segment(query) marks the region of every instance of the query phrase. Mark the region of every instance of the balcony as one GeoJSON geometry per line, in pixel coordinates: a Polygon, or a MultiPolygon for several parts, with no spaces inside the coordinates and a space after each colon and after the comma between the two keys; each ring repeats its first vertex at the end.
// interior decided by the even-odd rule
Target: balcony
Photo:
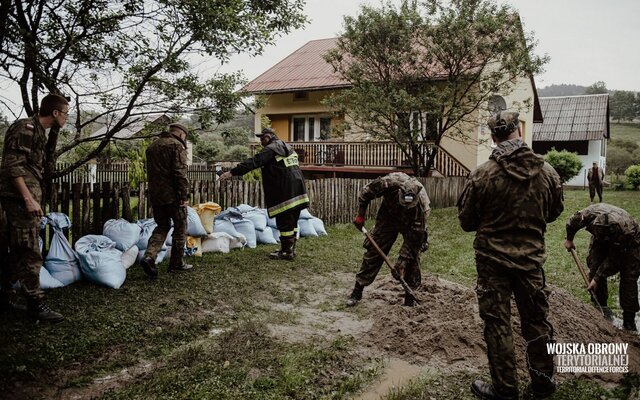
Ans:
{"type": "MultiPolygon", "coordinates": [[[[327,141],[305,142],[295,141],[297,142],[288,142],[298,154],[301,170],[320,172],[324,171],[333,172],[368,172],[377,171],[389,173],[395,170],[411,172],[410,161],[402,152],[399,146],[392,142],[339,142],[327,141]]],[[[465,166],[440,147],[436,158],[433,169],[443,176],[465,176],[470,172],[465,166]]],[[[434,146],[433,142],[423,142],[421,146],[427,146],[431,151],[434,146]]],[[[257,145],[253,145],[251,150],[256,151],[257,145]]]]}

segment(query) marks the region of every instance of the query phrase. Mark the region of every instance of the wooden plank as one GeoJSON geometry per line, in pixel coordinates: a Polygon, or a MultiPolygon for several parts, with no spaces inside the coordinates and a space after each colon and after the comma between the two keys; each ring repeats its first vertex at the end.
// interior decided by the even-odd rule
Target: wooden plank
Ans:
{"type": "Polygon", "coordinates": [[[130,190],[129,182],[125,182],[121,188],[122,208],[122,218],[130,222],[134,222],[131,205],[130,190]]]}
{"type": "Polygon", "coordinates": [[[111,219],[111,182],[103,182],[102,185],[101,196],[102,200],[101,217],[101,222],[99,227],[99,232],[101,233],[103,229],[103,224],[109,219],[111,219]]]}

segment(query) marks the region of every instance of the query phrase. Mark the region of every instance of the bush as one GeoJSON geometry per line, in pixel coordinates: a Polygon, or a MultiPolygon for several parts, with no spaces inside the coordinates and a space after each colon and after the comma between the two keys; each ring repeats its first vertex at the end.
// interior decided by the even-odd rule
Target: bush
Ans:
{"type": "Polygon", "coordinates": [[[632,186],[634,190],[637,190],[640,186],[640,165],[632,165],[625,170],[625,175],[627,182],[628,183],[632,186]]]}
{"type": "Polygon", "coordinates": [[[224,152],[223,159],[229,161],[238,161],[243,160],[251,156],[251,151],[248,147],[240,145],[233,145],[224,152]]]}
{"type": "Polygon", "coordinates": [[[553,149],[544,156],[546,162],[553,166],[556,171],[559,175],[563,184],[578,175],[582,167],[582,163],[576,153],[569,152],[565,150],[559,151],[553,149]]]}

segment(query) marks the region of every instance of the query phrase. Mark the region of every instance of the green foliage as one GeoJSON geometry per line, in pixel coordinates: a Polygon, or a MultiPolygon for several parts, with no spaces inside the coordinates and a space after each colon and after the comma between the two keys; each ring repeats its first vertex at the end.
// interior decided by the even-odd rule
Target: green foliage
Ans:
{"type": "Polygon", "coordinates": [[[589,95],[592,94],[604,94],[608,93],[608,91],[605,82],[601,81],[598,81],[586,88],[584,93],[589,95]]]}
{"type": "Polygon", "coordinates": [[[250,131],[244,128],[228,128],[223,130],[220,134],[222,136],[225,146],[243,145],[247,145],[251,139],[253,135],[253,131],[250,131]]]}
{"type": "Polygon", "coordinates": [[[635,191],[636,190],[640,187],[640,165],[632,165],[625,170],[625,175],[627,183],[631,185],[635,191]]]}
{"type": "MultiPolygon", "coordinates": [[[[358,16],[344,16],[344,31],[335,48],[324,56],[340,76],[352,85],[351,89],[338,92],[324,101],[334,109],[350,116],[355,127],[379,139],[392,140],[399,145],[416,173],[425,173],[432,164],[436,154],[417,144],[421,141],[434,139],[436,146],[444,136],[468,141],[468,123],[477,124],[477,111],[487,111],[489,99],[496,94],[506,96],[514,90],[513,81],[519,78],[527,79],[541,69],[547,58],[536,56],[533,52],[535,42],[530,34],[523,34],[516,11],[508,6],[499,6],[492,0],[461,0],[450,2],[434,0],[428,2],[402,1],[398,7],[386,2],[379,8],[363,5],[358,16]],[[500,65],[499,69],[492,68],[495,63],[500,65]]],[[[509,104],[509,109],[528,108],[530,104],[509,104]]]]}
{"type": "MultiPolygon", "coordinates": [[[[19,8],[14,1],[4,21],[0,43],[0,76],[24,92],[23,105],[28,115],[35,114],[42,94],[50,92],[72,95],[72,115],[81,116],[73,124],[75,130],[69,142],[59,145],[57,129],[52,130],[48,144],[48,157],[51,162],[83,142],[82,132],[87,125],[97,121],[108,125],[109,129],[98,145],[70,168],[75,168],[104,151],[113,135],[123,129],[133,116],[163,112],[171,117],[200,110],[202,124],[221,123],[232,118],[245,95],[235,89],[246,81],[240,73],[218,74],[201,74],[202,63],[215,64],[207,69],[213,70],[239,51],[252,55],[260,54],[280,36],[303,26],[308,21],[302,13],[305,0],[221,0],[214,2],[195,0],[170,1],[158,0],[59,0],[52,5],[48,0],[34,0],[19,8]],[[87,118],[88,109],[97,116],[87,118]]],[[[52,172],[50,162],[46,167],[52,172]]]]}
{"type": "Polygon", "coordinates": [[[635,117],[639,116],[636,109],[636,93],[629,91],[615,91],[610,97],[610,115],[612,119],[619,121],[632,121],[635,117]]]}
{"type": "Polygon", "coordinates": [[[621,147],[614,146],[610,146],[607,151],[607,167],[608,171],[614,174],[623,174],[626,169],[630,166],[634,164],[633,154],[627,150],[621,147]]]}
{"type": "Polygon", "coordinates": [[[194,144],[194,154],[201,159],[206,161],[221,160],[225,150],[225,146],[222,142],[218,140],[211,139],[209,140],[199,140],[197,144],[194,144]]]}
{"type": "Polygon", "coordinates": [[[151,141],[147,139],[140,142],[138,144],[135,148],[130,151],[129,162],[129,171],[128,169],[130,187],[134,188],[139,187],[140,183],[147,181],[146,160],[146,150],[151,141]]]}
{"type": "Polygon", "coordinates": [[[582,163],[576,153],[569,152],[565,150],[559,151],[553,149],[544,156],[546,162],[553,166],[556,171],[559,175],[563,184],[578,175],[582,167],[582,163]]]}
{"type": "Polygon", "coordinates": [[[234,161],[243,160],[247,158],[251,155],[251,151],[248,147],[241,145],[233,145],[226,150],[224,154],[224,160],[230,161],[234,161]]]}

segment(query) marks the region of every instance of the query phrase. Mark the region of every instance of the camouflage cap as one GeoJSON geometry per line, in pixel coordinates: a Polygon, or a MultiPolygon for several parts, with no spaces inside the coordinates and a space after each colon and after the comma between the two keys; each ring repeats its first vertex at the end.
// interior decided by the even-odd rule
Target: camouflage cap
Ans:
{"type": "Polygon", "coordinates": [[[519,122],[519,113],[515,112],[501,111],[496,114],[492,116],[488,119],[487,124],[494,135],[501,137],[507,136],[508,135],[517,129],[519,122]]]}
{"type": "Polygon", "coordinates": [[[188,128],[185,126],[179,123],[172,123],[168,126],[170,130],[176,128],[174,129],[179,129],[183,131],[186,134],[188,134],[188,128]]]}
{"type": "Polygon", "coordinates": [[[256,134],[255,136],[260,137],[265,134],[267,134],[276,135],[276,134],[275,130],[269,127],[263,128],[261,132],[256,134]]]}

